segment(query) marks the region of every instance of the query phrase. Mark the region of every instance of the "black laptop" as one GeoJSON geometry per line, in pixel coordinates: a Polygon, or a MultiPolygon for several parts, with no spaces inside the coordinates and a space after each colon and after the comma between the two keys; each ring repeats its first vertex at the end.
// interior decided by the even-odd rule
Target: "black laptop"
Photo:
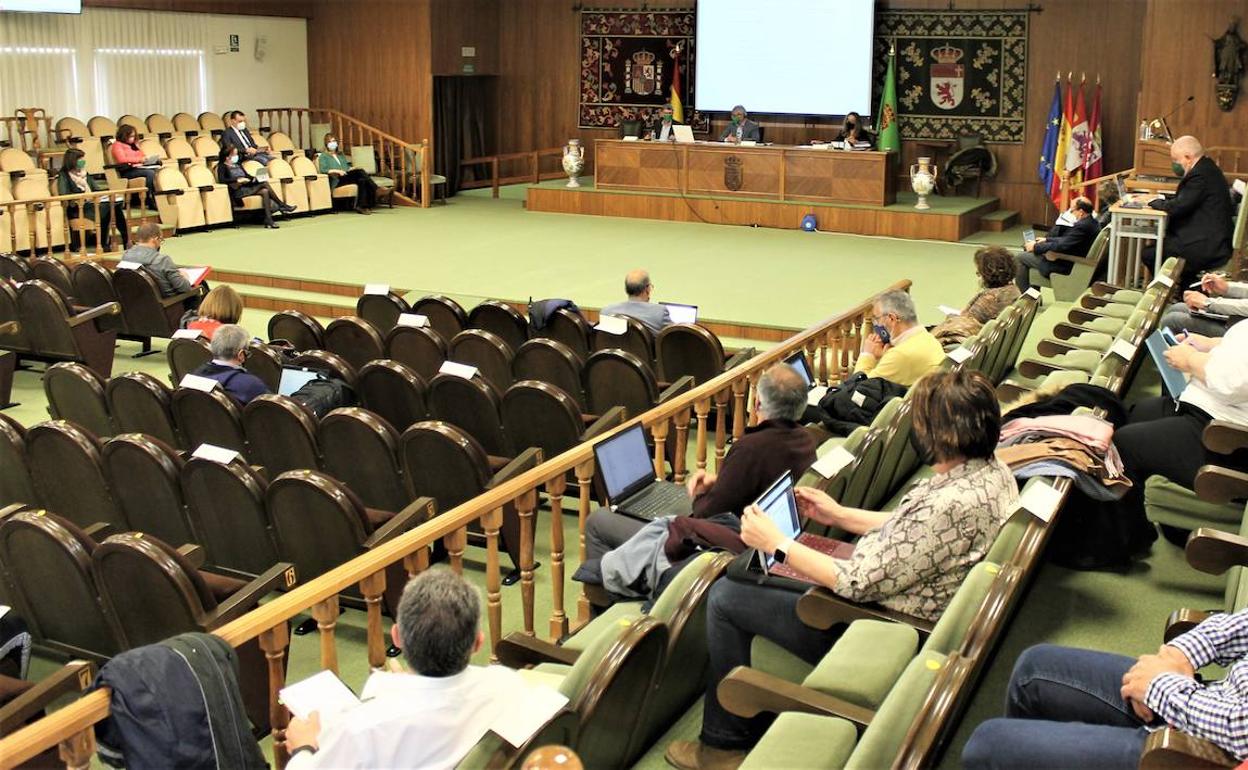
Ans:
{"type": "Polygon", "coordinates": [[[666,481],[656,480],[652,458],[646,444],[643,429],[639,424],[595,444],[594,451],[596,464],[606,487],[608,502],[613,511],[647,521],[666,516],[691,514],[692,503],[684,486],[666,481]]]}
{"type": "Polygon", "coordinates": [[[816,406],[828,390],[827,386],[818,385],[807,361],[804,354],[799,350],[786,359],[785,363],[794,369],[804,380],[808,389],[808,405],[816,406]]]}

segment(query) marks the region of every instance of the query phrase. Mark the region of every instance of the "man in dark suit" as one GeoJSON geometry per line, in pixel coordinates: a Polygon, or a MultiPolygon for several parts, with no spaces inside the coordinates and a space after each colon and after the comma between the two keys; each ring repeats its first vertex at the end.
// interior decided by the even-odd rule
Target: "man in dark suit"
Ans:
{"type": "Polygon", "coordinates": [[[744,106],[738,105],[732,109],[729,124],[721,134],[720,141],[736,144],[745,141],[761,141],[761,133],[759,124],[749,119],[744,106]]]}
{"type": "Polygon", "coordinates": [[[1044,277],[1054,274],[1068,275],[1073,268],[1073,263],[1059,259],[1059,255],[1086,257],[1100,229],[1100,224],[1093,215],[1094,207],[1088,198],[1080,196],[1072,200],[1069,210],[1062,215],[1047,236],[1024,244],[1024,253],[1016,255],[1017,267],[1016,286],[1024,292],[1031,288],[1030,270],[1034,270],[1044,277]]]}
{"type": "Polygon", "coordinates": [[[221,144],[233,146],[239,150],[241,160],[254,160],[265,166],[273,157],[260,149],[254,140],[246,124],[245,115],[242,111],[236,110],[229,114],[228,125],[221,137],[221,144]]]}
{"type": "Polygon", "coordinates": [[[650,127],[646,138],[650,140],[659,141],[673,141],[675,136],[671,127],[677,123],[674,119],[674,109],[671,103],[665,103],[657,119],[650,127]]]}
{"type": "MultiPolygon", "coordinates": [[[[1151,208],[1167,212],[1168,218],[1163,257],[1182,257],[1186,262],[1180,283],[1186,287],[1196,280],[1199,273],[1221,266],[1229,260],[1232,252],[1232,219],[1234,210],[1226,178],[1213,160],[1205,156],[1202,144],[1193,136],[1182,136],[1173,142],[1170,152],[1174,173],[1182,177],[1174,195],[1166,199],[1156,198],[1148,204],[1151,208]]],[[[1147,264],[1152,265],[1151,254],[1147,264]]]]}

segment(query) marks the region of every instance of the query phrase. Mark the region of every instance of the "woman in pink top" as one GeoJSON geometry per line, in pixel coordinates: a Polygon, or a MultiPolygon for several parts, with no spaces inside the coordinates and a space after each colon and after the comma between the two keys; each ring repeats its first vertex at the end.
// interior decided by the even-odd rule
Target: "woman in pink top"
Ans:
{"type": "Polygon", "coordinates": [[[143,178],[148,192],[147,205],[150,209],[155,209],[156,177],[159,160],[156,156],[144,156],[137,146],[137,131],[132,125],[122,125],[118,130],[114,141],[110,146],[110,153],[117,171],[122,178],[129,179],[143,178]]]}

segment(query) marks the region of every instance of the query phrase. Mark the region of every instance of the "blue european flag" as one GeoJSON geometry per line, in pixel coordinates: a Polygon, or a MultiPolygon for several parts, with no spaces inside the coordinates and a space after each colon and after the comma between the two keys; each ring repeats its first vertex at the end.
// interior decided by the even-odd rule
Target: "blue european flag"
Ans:
{"type": "Polygon", "coordinates": [[[1052,181],[1054,176],[1055,160],[1062,118],[1061,86],[1060,78],[1055,85],[1055,90],[1048,115],[1046,125],[1043,146],[1037,172],[1046,194],[1051,189],[1052,181]]]}

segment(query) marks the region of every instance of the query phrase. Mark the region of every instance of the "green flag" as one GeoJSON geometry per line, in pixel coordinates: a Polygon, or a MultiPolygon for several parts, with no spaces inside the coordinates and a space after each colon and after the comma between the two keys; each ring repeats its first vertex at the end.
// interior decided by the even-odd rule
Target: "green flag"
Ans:
{"type": "Polygon", "coordinates": [[[900,133],[897,121],[897,107],[895,73],[895,48],[890,45],[888,63],[877,118],[877,149],[881,151],[900,151],[901,147],[900,133]]]}

